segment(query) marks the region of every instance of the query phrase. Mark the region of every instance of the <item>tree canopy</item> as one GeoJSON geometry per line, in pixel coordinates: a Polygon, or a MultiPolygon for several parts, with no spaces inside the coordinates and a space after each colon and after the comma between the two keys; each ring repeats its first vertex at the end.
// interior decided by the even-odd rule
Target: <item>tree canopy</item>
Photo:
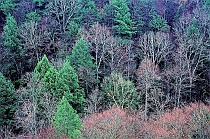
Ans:
{"type": "Polygon", "coordinates": [[[15,121],[14,118],[14,114],[17,108],[18,108],[17,101],[17,94],[16,96],[14,86],[11,81],[6,79],[0,71],[0,127],[2,128],[6,126],[11,127],[12,123],[13,125],[15,121]]]}
{"type": "Polygon", "coordinates": [[[68,102],[64,95],[58,105],[57,110],[56,114],[55,112],[55,118],[54,116],[53,122],[52,122],[57,134],[60,136],[68,136],[69,138],[73,138],[73,139],[77,138],[81,136],[81,131],[82,125],[78,115],[76,112],[68,102]]]}

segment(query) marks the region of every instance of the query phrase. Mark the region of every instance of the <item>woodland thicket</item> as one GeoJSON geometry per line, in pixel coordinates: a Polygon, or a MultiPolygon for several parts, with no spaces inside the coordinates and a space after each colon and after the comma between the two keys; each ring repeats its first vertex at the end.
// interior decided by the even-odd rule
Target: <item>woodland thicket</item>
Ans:
{"type": "Polygon", "coordinates": [[[210,134],[210,116],[209,112],[210,94],[210,0],[0,0],[0,138],[89,138],[111,138],[115,139],[132,138],[208,138],[210,134]]]}

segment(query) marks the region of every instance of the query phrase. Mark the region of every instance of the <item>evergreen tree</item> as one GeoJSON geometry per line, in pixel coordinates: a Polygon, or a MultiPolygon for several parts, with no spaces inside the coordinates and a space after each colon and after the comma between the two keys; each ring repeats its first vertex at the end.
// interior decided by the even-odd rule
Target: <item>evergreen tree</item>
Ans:
{"type": "Polygon", "coordinates": [[[62,135],[68,136],[68,137],[73,139],[78,138],[81,134],[81,133],[80,129],[82,128],[82,124],[79,118],[78,114],[76,114],[76,112],[68,102],[66,98],[63,96],[57,108],[57,111],[54,118],[53,122],[52,122],[58,136],[64,136],[62,135]]]}
{"type": "Polygon", "coordinates": [[[70,61],[70,62],[74,69],[76,69],[77,72],[79,76],[79,83],[82,88],[84,88],[86,93],[91,89],[94,83],[95,78],[94,76],[93,69],[95,66],[92,61],[93,57],[90,55],[89,51],[89,47],[88,45],[82,37],[76,44],[73,48],[72,53],[69,57],[66,58],[70,61]]]}
{"type": "Polygon", "coordinates": [[[58,76],[56,83],[56,93],[57,97],[61,99],[62,96],[65,96],[68,101],[73,107],[79,113],[84,111],[84,103],[85,101],[84,96],[84,92],[80,87],[78,83],[78,77],[75,70],[70,65],[68,61],[66,61],[63,66],[59,71],[58,76]]]}
{"type": "Polygon", "coordinates": [[[44,83],[47,91],[49,91],[51,93],[56,96],[55,94],[56,92],[56,81],[58,77],[58,73],[56,69],[55,69],[53,66],[49,68],[42,80],[44,83]]]}
{"type": "Polygon", "coordinates": [[[34,11],[27,13],[26,16],[27,21],[34,21],[35,22],[40,20],[41,19],[41,15],[35,11],[33,12],[34,11]]]}
{"type": "Polygon", "coordinates": [[[199,26],[195,17],[191,20],[193,21],[191,23],[187,28],[187,37],[190,39],[198,39],[200,36],[200,32],[198,26],[199,26]]]}
{"type": "Polygon", "coordinates": [[[76,39],[80,36],[79,32],[80,28],[79,24],[74,21],[71,21],[69,25],[68,26],[68,36],[69,34],[72,39],[76,39]]]}
{"type": "Polygon", "coordinates": [[[6,26],[5,24],[3,34],[2,36],[4,41],[4,45],[10,47],[15,47],[19,48],[20,39],[19,41],[18,36],[18,28],[17,23],[14,17],[10,14],[6,17],[6,26]]]}
{"type": "Polygon", "coordinates": [[[151,16],[153,17],[151,21],[149,23],[149,27],[150,27],[157,31],[161,31],[169,29],[170,27],[167,23],[167,21],[159,15],[158,14],[151,16]]]}
{"type": "Polygon", "coordinates": [[[30,101],[26,104],[29,106],[25,106],[29,109],[19,109],[19,111],[18,115],[20,119],[23,118],[20,123],[22,123],[26,120],[25,117],[28,120],[26,125],[29,131],[33,133],[36,136],[37,133],[39,128],[44,125],[47,126],[50,124],[54,113],[53,108],[57,103],[58,99],[55,97],[56,89],[56,81],[58,73],[56,70],[49,61],[45,54],[40,62],[38,62],[36,67],[35,68],[33,76],[32,76],[27,84],[27,88],[25,88],[20,92],[22,93],[20,97],[21,104],[19,105],[25,105],[21,103],[23,102],[30,101]],[[24,111],[21,113],[25,113],[27,114],[21,116],[20,111],[24,111]]]}
{"type": "Polygon", "coordinates": [[[7,15],[12,11],[10,10],[13,10],[14,9],[16,5],[13,1],[14,0],[0,0],[0,10],[2,10],[6,16],[7,15]]]}
{"type": "Polygon", "coordinates": [[[138,35],[142,33],[146,32],[152,28],[148,26],[149,22],[153,19],[153,15],[157,14],[156,13],[156,11],[155,2],[152,0],[131,0],[130,5],[130,9],[131,9],[130,11],[132,20],[134,21],[137,28],[137,31],[138,35]]]}
{"type": "Polygon", "coordinates": [[[49,61],[46,55],[44,55],[41,61],[38,62],[36,68],[35,66],[34,74],[35,76],[34,77],[36,81],[37,79],[43,83],[44,83],[45,88],[45,92],[46,91],[56,96],[56,81],[58,77],[58,73],[56,69],[54,67],[49,61]]]}
{"type": "Polygon", "coordinates": [[[135,22],[135,25],[137,29],[136,30],[138,35],[140,35],[142,33],[143,29],[143,25],[145,24],[143,20],[143,15],[142,17],[143,13],[142,8],[142,3],[138,0],[131,0],[130,4],[129,2],[129,8],[132,10],[130,11],[132,20],[135,22]]]}
{"type": "Polygon", "coordinates": [[[209,13],[210,11],[210,0],[204,0],[203,5],[204,9],[208,11],[209,13]]]}
{"type": "Polygon", "coordinates": [[[22,50],[19,44],[21,42],[18,35],[18,26],[16,21],[14,17],[10,14],[8,14],[6,18],[6,24],[3,29],[3,35],[2,33],[3,43],[5,47],[3,54],[4,59],[0,63],[2,67],[0,69],[3,74],[8,77],[13,81],[17,80],[19,79],[21,75],[23,70],[22,61],[22,50]]]}
{"type": "Polygon", "coordinates": [[[53,67],[49,61],[46,55],[44,55],[42,59],[40,59],[42,60],[38,62],[37,65],[34,70],[35,75],[38,76],[39,79],[43,79],[45,75],[50,68],[54,68],[53,67]]]}
{"type": "Polygon", "coordinates": [[[92,67],[90,68],[94,67],[94,65],[92,61],[93,58],[92,57],[89,52],[89,47],[88,45],[82,37],[76,44],[73,48],[72,53],[67,59],[69,60],[71,64],[74,68],[75,69],[83,68],[88,67],[92,67]]]}
{"type": "Polygon", "coordinates": [[[129,8],[127,3],[126,0],[114,0],[110,3],[114,6],[115,10],[115,19],[114,17],[115,25],[113,27],[114,31],[115,29],[116,34],[122,36],[122,37],[126,37],[131,38],[133,34],[135,34],[136,27],[134,27],[134,23],[135,24],[131,19],[131,14],[129,12],[129,8]]]}
{"type": "Polygon", "coordinates": [[[100,14],[101,14],[101,17],[100,24],[104,25],[108,27],[112,27],[114,24],[114,17],[115,9],[113,5],[109,4],[108,4],[104,6],[103,9],[100,14]]]}
{"type": "Polygon", "coordinates": [[[11,81],[7,80],[6,79],[0,71],[0,128],[2,128],[4,126],[10,126],[14,121],[14,119],[13,119],[15,111],[17,107],[17,102],[16,104],[17,97],[15,93],[15,90],[13,84],[12,85],[11,81]]]}
{"type": "Polygon", "coordinates": [[[80,1],[81,7],[81,8],[76,14],[74,20],[75,20],[82,25],[86,27],[89,27],[99,20],[99,15],[97,7],[95,5],[94,1],[90,0],[82,0],[80,1]]]}

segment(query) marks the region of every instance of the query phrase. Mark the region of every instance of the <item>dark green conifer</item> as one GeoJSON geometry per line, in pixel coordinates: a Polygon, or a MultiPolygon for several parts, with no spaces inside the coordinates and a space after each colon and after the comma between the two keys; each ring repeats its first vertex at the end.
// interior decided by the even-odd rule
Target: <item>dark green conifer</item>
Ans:
{"type": "Polygon", "coordinates": [[[9,13],[6,18],[6,23],[3,29],[3,33],[2,36],[3,40],[3,44],[5,48],[3,52],[3,57],[5,58],[1,61],[0,62],[1,66],[0,70],[5,76],[10,78],[12,81],[17,80],[19,79],[23,70],[23,66],[20,64],[24,63],[22,61],[23,56],[22,53],[23,51],[20,45],[20,41],[18,33],[18,26],[16,21],[14,17],[9,13]]]}
{"type": "Polygon", "coordinates": [[[75,18],[73,19],[75,20],[82,25],[86,27],[89,27],[99,20],[99,15],[97,7],[95,5],[94,1],[90,0],[81,0],[80,2],[81,8],[76,14],[75,18]]]}
{"type": "Polygon", "coordinates": [[[0,10],[2,10],[6,16],[7,15],[12,11],[10,10],[13,10],[14,9],[16,5],[13,1],[14,0],[0,0],[0,10]]]}
{"type": "Polygon", "coordinates": [[[78,83],[78,77],[75,70],[74,70],[72,66],[70,66],[69,61],[66,61],[63,66],[60,70],[58,74],[58,77],[56,83],[56,92],[57,97],[61,99],[63,95],[64,96],[65,96],[68,101],[73,107],[79,113],[84,111],[84,103],[85,101],[84,96],[84,92],[80,87],[78,83]]]}
{"type": "Polygon", "coordinates": [[[53,68],[52,64],[50,63],[46,55],[44,55],[42,59],[40,59],[42,60],[38,62],[37,65],[34,70],[35,75],[38,76],[39,79],[43,79],[45,75],[50,68],[53,68]]]}
{"type": "Polygon", "coordinates": [[[88,45],[82,37],[76,44],[73,48],[72,53],[67,59],[69,60],[71,64],[74,68],[75,69],[83,68],[88,67],[92,68],[93,66],[94,68],[94,65],[92,61],[93,58],[92,57],[89,52],[89,47],[88,45]]]}
{"type": "Polygon", "coordinates": [[[111,4],[114,6],[115,10],[115,18],[114,16],[115,25],[113,27],[114,31],[115,29],[116,34],[122,37],[129,38],[131,38],[133,34],[135,34],[136,27],[133,25],[135,24],[131,19],[131,14],[130,14],[128,5],[126,1],[127,0],[112,0],[111,4]]]}
{"type": "Polygon", "coordinates": [[[57,111],[54,118],[52,123],[53,123],[54,128],[58,136],[67,136],[72,139],[79,138],[81,135],[81,131],[82,125],[78,115],[76,112],[68,102],[66,98],[63,96],[57,108],[57,111]]]}
{"type": "Polygon", "coordinates": [[[3,76],[3,75],[0,71],[0,129],[4,126],[10,126],[14,121],[14,114],[17,107],[17,102],[16,104],[17,97],[15,93],[15,90],[13,84],[3,76]]]}
{"type": "Polygon", "coordinates": [[[161,31],[166,30],[170,28],[170,26],[168,25],[166,20],[156,13],[155,15],[152,15],[152,19],[149,23],[149,27],[150,27],[156,31],[161,31]]]}
{"type": "Polygon", "coordinates": [[[18,28],[17,23],[14,17],[10,14],[6,17],[6,26],[5,24],[3,34],[2,36],[4,41],[4,45],[10,47],[17,47],[18,49],[20,41],[18,38],[18,28]]]}

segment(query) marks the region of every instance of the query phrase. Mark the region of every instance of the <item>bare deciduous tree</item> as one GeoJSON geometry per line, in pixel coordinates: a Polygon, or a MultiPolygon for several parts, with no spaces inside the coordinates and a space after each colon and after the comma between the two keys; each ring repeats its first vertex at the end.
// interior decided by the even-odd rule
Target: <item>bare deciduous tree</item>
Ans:
{"type": "Polygon", "coordinates": [[[167,56],[171,51],[170,52],[171,47],[170,38],[168,33],[159,32],[153,33],[155,32],[148,32],[143,35],[139,42],[139,46],[142,51],[144,58],[145,59],[149,59],[153,62],[158,65],[161,61],[166,60],[167,56]]]}
{"type": "Polygon", "coordinates": [[[26,74],[25,79],[26,83],[28,84],[26,88],[20,88],[17,92],[19,95],[19,102],[20,108],[16,110],[15,118],[17,121],[17,125],[15,126],[22,128],[22,129],[26,134],[30,133],[36,136],[40,127],[44,126],[48,126],[50,125],[56,109],[55,108],[57,104],[57,102],[54,98],[50,93],[45,91],[44,86],[44,84],[40,81],[34,78],[33,78],[31,74],[26,74]]]}
{"type": "Polygon", "coordinates": [[[152,101],[153,104],[153,101],[157,104],[156,100],[157,101],[158,101],[160,96],[162,95],[162,91],[160,86],[158,85],[158,81],[159,81],[161,77],[160,78],[158,66],[150,60],[148,59],[144,59],[141,63],[141,64],[137,70],[138,82],[138,87],[140,91],[140,95],[144,98],[144,112],[146,120],[147,120],[147,115],[150,108],[152,108],[152,106],[150,102],[152,101]],[[152,97],[153,94],[153,99],[152,97]]]}
{"type": "Polygon", "coordinates": [[[27,53],[31,60],[36,59],[36,61],[35,63],[39,61],[42,58],[43,54],[44,54],[50,51],[50,45],[54,44],[53,43],[53,39],[52,41],[50,37],[51,34],[49,29],[43,26],[37,25],[39,24],[35,21],[29,21],[31,22],[27,22],[22,25],[21,26],[19,30],[19,34],[21,38],[23,41],[21,45],[23,46],[23,48],[27,53]]]}
{"type": "Polygon", "coordinates": [[[142,52],[144,58],[137,70],[136,75],[137,73],[138,88],[140,92],[144,99],[144,110],[146,120],[149,109],[153,109],[153,110],[158,112],[163,109],[164,109],[165,105],[170,101],[167,97],[164,101],[163,98],[163,93],[161,81],[161,74],[158,66],[163,60],[167,60],[167,57],[170,52],[170,47],[169,34],[160,32],[155,33],[153,32],[148,32],[150,33],[145,33],[141,39],[140,37],[140,41],[139,46],[142,52]]]}
{"type": "Polygon", "coordinates": [[[77,1],[75,0],[51,0],[53,1],[49,2],[48,7],[49,12],[51,16],[55,18],[59,27],[60,32],[65,32],[68,26],[76,11],[80,9],[79,7],[80,7],[77,1]]]}
{"type": "Polygon", "coordinates": [[[207,51],[206,47],[204,43],[204,38],[205,34],[201,33],[199,28],[193,26],[192,22],[191,25],[183,19],[181,20],[178,23],[175,27],[175,33],[177,37],[176,44],[177,42],[178,47],[175,53],[174,54],[174,65],[170,76],[174,82],[173,83],[175,93],[174,97],[175,105],[180,107],[182,96],[186,99],[192,100],[192,95],[196,93],[195,90],[195,85],[196,81],[200,80],[200,77],[199,70],[203,68],[204,62],[207,58],[206,51],[207,51]]]}
{"type": "Polygon", "coordinates": [[[132,51],[132,42],[126,42],[123,40],[114,38],[109,31],[107,27],[104,27],[97,23],[97,24],[92,26],[88,31],[84,30],[82,34],[83,38],[88,42],[91,50],[94,55],[96,68],[96,79],[99,80],[99,74],[108,75],[106,74],[110,73],[108,69],[112,71],[116,71],[116,70],[126,76],[129,77],[134,70],[135,68],[135,63],[133,59],[134,55],[132,51]]]}

